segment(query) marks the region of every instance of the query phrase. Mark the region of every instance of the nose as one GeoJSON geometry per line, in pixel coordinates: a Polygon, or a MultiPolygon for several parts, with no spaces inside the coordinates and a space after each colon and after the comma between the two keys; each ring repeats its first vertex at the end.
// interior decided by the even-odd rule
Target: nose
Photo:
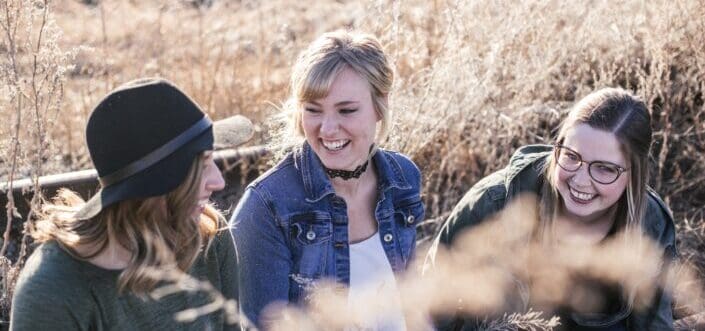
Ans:
{"type": "Polygon", "coordinates": [[[322,120],[321,124],[321,128],[320,131],[321,135],[325,137],[334,135],[338,131],[339,125],[339,121],[337,117],[333,115],[326,115],[322,120]]]}
{"type": "Polygon", "coordinates": [[[577,186],[581,186],[582,187],[587,186],[591,184],[591,177],[590,177],[587,164],[583,164],[574,174],[571,179],[571,182],[577,186]]]}
{"type": "Polygon", "coordinates": [[[206,176],[205,187],[208,191],[213,192],[222,190],[225,186],[225,182],[221,172],[218,167],[214,165],[214,166],[207,168],[206,176]]]}

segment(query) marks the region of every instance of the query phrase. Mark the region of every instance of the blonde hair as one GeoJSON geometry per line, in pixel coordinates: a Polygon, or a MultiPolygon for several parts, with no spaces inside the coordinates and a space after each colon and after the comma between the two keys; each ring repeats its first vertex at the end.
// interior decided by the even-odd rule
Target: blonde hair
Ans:
{"type": "MultiPolygon", "coordinates": [[[[572,109],[560,127],[556,140],[556,144],[562,144],[569,130],[578,124],[586,124],[594,128],[613,133],[620,144],[621,148],[629,163],[627,175],[629,176],[625,194],[618,201],[615,216],[615,226],[620,229],[638,230],[641,226],[641,221],[645,214],[647,206],[648,156],[652,140],[652,133],[650,115],[643,101],[626,90],[615,88],[604,88],[591,93],[579,101],[572,109]]],[[[542,189],[540,207],[540,216],[543,226],[541,231],[545,232],[547,226],[551,225],[554,217],[560,205],[560,196],[557,190],[557,179],[554,174],[557,166],[554,152],[548,158],[545,164],[544,173],[546,179],[542,189]]]]}
{"type": "Polygon", "coordinates": [[[144,294],[154,288],[158,280],[150,275],[150,268],[177,266],[182,272],[190,268],[203,248],[207,250],[215,234],[224,222],[222,215],[211,206],[207,206],[198,221],[193,220],[192,213],[196,206],[202,172],[203,157],[199,156],[194,161],[185,180],[174,190],[164,195],[160,196],[122,201],[108,207],[94,218],[85,220],[77,220],[71,216],[83,205],[83,200],[72,191],[65,189],[60,190],[54,200],[54,204],[46,205],[43,209],[44,217],[38,221],[32,235],[37,242],[45,242],[54,240],[76,259],[86,260],[98,255],[108,246],[108,242],[113,240],[133,254],[127,266],[118,277],[118,288],[120,292],[128,290],[136,294],[144,294]],[[93,247],[92,252],[82,256],[76,250],[78,246],[93,247]]]}
{"type": "Polygon", "coordinates": [[[304,137],[303,127],[301,123],[303,103],[312,101],[325,97],[328,93],[332,84],[340,72],[349,68],[366,80],[369,84],[372,102],[376,112],[381,119],[381,123],[377,138],[381,140],[386,138],[392,122],[391,114],[388,105],[388,99],[392,86],[394,74],[380,43],[374,36],[356,32],[341,30],[324,34],[311,43],[299,56],[293,68],[290,83],[290,97],[283,105],[285,128],[279,135],[279,143],[292,142],[299,143],[304,137]]]}

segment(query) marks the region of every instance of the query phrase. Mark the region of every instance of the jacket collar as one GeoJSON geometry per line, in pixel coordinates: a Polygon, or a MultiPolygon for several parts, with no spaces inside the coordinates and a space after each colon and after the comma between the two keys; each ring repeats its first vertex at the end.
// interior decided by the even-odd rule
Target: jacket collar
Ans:
{"type": "Polygon", "coordinates": [[[411,189],[412,187],[411,183],[405,178],[403,169],[397,160],[388,152],[378,148],[378,150],[373,157],[373,161],[378,174],[378,185],[380,192],[384,192],[389,189],[394,188],[402,190],[411,189]]]}
{"type": "MultiPolygon", "coordinates": [[[[295,153],[295,161],[301,173],[307,202],[314,202],[318,201],[330,194],[335,194],[330,180],[324,171],[322,163],[318,157],[307,142],[304,142],[302,147],[295,153]]],[[[397,160],[385,151],[378,149],[372,159],[374,165],[378,175],[378,186],[381,193],[391,188],[404,189],[410,189],[411,185],[404,176],[403,171],[397,160]]]]}

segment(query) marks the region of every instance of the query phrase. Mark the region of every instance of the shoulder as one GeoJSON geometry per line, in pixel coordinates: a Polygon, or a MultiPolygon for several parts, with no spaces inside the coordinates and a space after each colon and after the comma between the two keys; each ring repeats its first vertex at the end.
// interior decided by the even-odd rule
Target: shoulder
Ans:
{"type": "Polygon", "coordinates": [[[553,151],[553,146],[549,145],[527,145],[521,147],[514,152],[511,157],[506,169],[507,182],[512,181],[516,178],[518,178],[523,181],[535,181],[544,167],[544,162],[546,159],[553,151]]]}
{"type": "Polygon", "coordinates": [[[465,194],[452,210],[446,220],[438,235],[437,241],[442,244],[447,245],[453,243],[458,234],[481,223],[495,213],[503,208],[506,200],[506,190],[505,185],[506,169],[502,169],[491,174],[483,178],[479,181],[468,191],[465,194]]]}
{"type": "Polygon", "coordinates": [[[46,316],[57,317],[51,314],[63,314],[68,313],[74,318],[88,315],[95,304],[91,300],[90,288],[91,280],[82,270],[80,261],[73,258],[55,243],[51,241],[40,245],[29,258],[21,273],[16,286],[12,304],[13,308],[13,318],[24,320],[21,316],[34,315],[37,309],[43,310],[46,316]]]}
{"type": "Polygon", "coordinates": [[[543,166],[543,161],[553,148],[548,145],[528,145],[520,148],[514,152],[507,166],[484,177],[475,183],[465,194],[450,213],[442,230],[440,237],[441,243],[451,243],[458,232],[479,224],[504,208],[507,202],[513,195],[527,190],[535,190],[538,182],[538,178],[543,166]]]}
{"type": "Polygon", "coordinates": [[[675,225],[671,210],[658,194],[650,188],[647,188],[647,209],[643,221],[643,227],[647,234],[653,239],[657,241],[663,246],[670,246],[675,245],[675,225]]]}
{"type": "Polygon", "coordinates": [[[300,178],[300,172],[295,162],[294,153],[289,153],[287,156],[271,168],[266,171],[248,185],[248,187],[257,188],[263,188],[265,189],[277,186],[282,182],[288,182],[293,179],[300,178]]]}
{"type": "Polygon", "coordinates": [[[208,251],[208,255],[214,254],[218,256],[218,260],[221,261],[226,257],[236,254],[235,251],[236,248],[231,235],[227,229],[219,229],[213,237],[211,242],[211,246],[208,251]]]}
{"type": "Polygon", "coordinates": [[[400,152],[383,149],[379,148],[378,152],[386,158],[394,161],[398,163],[401,167],[405,169],[409,169],[413,170],[414,169],[418,171],[418,167],[416,165],[411,159],[410,157],[400,152]]]}
{"type": "Polygon", "coordinates": [[[513,153],[507,166],[484,177],[474,184],[472,188],[467,192],[463,199],[466,204],[470,203],[495,204],[498,202],[503,202],[507,197],[508,191],[515,189],[513,186],[529,187],[536,187],[546,157],[552,152],[552,146],[548,145],[527,145],[519,148],[513,153]]]}
{"type": "Polygon", "coordinates": [[[410,182],[414,188],[419,189],[421,182],[421,172],[417,165],[412,161],[410,157],[399,152],[382,149],[379,149],[378,152],[385,161],[390,164],[391,171],[399,173],[394,174],[410,182]]]}
{"type": "Polygon", "coordinates": [[[80,262],[65,252],[55,241],[51,241],[38,246],[28,260],[21,273],[18,286],[22,288],[48,287],[47,290],[53,288],[60,289],[67,285],[80,284],[84,282],[86,277],[81,271],[80,262]]]}
{"type": "Polygon", "coordinates": [[[468,209],[473,210],[484,219],[485,214],[489,214],[490,212],[500,208],[505,202],[507,191],[506,185],[507,173],[507,169],[505,168],[494,172],[489,175],[484,177],[474,184],[466,193],[461,200],[456,206],[454,213],[458,212],[462,209],[468,209]]]}
{"type": "Polygon", "coordinates": [[[513,154],[511,158],[510,164],[517,161],[522,160],[536,160],[537,158],[544,157],[549,154],[553,151],[553,146],[545,144],[532,144],[530,145],[525,145],[517,149],[513,154]]]}
{"type": "Polygon", "coordinates": [[[304,188],[303,175],[301,169],[301,164],[297,164],[300,157],[296,157],[298,152],[290,152],[274,166],[266,171],[257,178],[248,184],[242,196],[239,200],[233,216],[237,214],[242,217],[242,213],[254,212],[254,214],[259,214],[263,211],[274,214],[274,202],[284,198],[303,195],[304,188]]]}
{"type": "Polygon", "coordinates": [[[238,206],[250,206],[245,210],[265,208],[273,214],[275,209],[274,204],[281,199],[300,198],[304,195],[304,177],[301,170],[301,165],[297,163],[297,159],[293,153],[289,153],[285,158],[269,169],[253,181],[247,186],[243,195],[239,201],[238,206]]]}

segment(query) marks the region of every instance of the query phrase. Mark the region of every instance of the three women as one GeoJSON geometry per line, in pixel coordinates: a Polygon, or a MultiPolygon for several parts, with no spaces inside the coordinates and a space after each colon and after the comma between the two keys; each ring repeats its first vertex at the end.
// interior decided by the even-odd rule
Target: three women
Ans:
{"type": "MultiPolygon", "coordinates": [[[[415,252],[416,226],[424,217],[419,169],[406,156],[376,147],[391,126],[388,99],[394,74],[378,41],[370,36],[347,32],[324,33],[298,57],[291,79],[291,97],[287,105],[295,148],[273,168],[249,185],[234,213],[230,229],[240,254],[236,255],[232,242],[217,231],[222,226],[218,213],[205,203],[212,192],[223,187],[223,181],[212,159],[212,128],[196,104],[166,81],[139,81],[128,84],[111,93],[92,113],[86,138],[104,189],[86,204],[74,203],[76,197],[64,192],[65,206],[54,206],[54,212],[39,224],[35,237],[42,243],[25,267],[13,305],[13,328],[175,329],[183,327],[173,321],[173,312],[206,302],[203,297],[181,294],[155,302],[139,298],[157,285],[147,270],[172,265],[210,282],[228,297],[238,296],[245,316],[259,326],[267,327],[266,307],[276,302],[302,304],[320,279],[327,278],[348,286],[350,298],[373,287],[386,297],[399,297],[395,274],[406,269],[415,252]],[[52,308],[37,316],[32,313],[40,305],[52,308]]],[[[539,195],[540,234],[544,239],[595,245],[630,228],[641,228],[662,246],[667,257],[675,256],[673,221],[664,203],[646,187],[651,132],[649,114],[643,103],[622,89],[604,89],[590,95],[577,104],[562,125],[555,146],[528,146],[519,150],[508,167],[476,184],[456,207],[435,242],[450,245],[458,234],[503,209],[518,193],[531,192],[539,195]]],[[[563,321],[572,329],[631,330],[669,329],[672,322],[669,296],[659,296],[648,316],[633,312],[627,299],[617,297],[618,307],[595,318],[569,313],[563,321]]],[[[375,329],[405,330],[404,316],[399,305],[391,313],[364,326],[375,329]]],[[[221,315],[212,314],[196,321],[195,327],[227,328],[221,315]]]]}

